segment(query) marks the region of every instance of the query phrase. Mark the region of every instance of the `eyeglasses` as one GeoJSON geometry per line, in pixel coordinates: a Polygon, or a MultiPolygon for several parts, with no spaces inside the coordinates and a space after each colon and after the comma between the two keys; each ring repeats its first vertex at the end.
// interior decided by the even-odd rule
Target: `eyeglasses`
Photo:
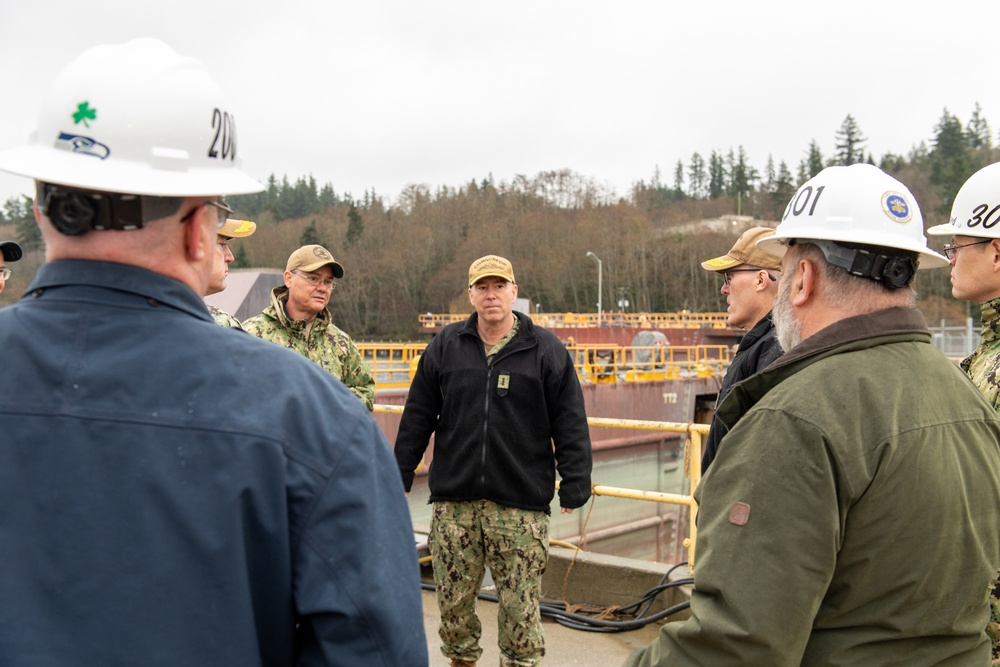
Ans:
{"type": "Polygon", "coordinates": [[[301,273],[297,271],[293,271],[294,274],[300,277],[313,287],[318,287],[321,283],[329,289],[332,290],[336,289],[336,283],[332,278],[324,279],[316,275],[305,273],[301,273]]]}
{"type": "Polygon", "coordinates": [[[994,240],[993,238],[961,245],[949,244],[945,244],[943,248],[943,253],[949,261],[955,259],[958,249],[966,247],[990,243],[994,240]]]}
{"type": "Polygon", "coordinates": [[[192,217],[199,208],[204,205],[209,205],[214,206],[227,214],[224,216],[221,212],[218,217],[217,226],[219,228],[223,227],[226,222],[228,215],[232,215],[236,212],[226,203],[224,199],[220,199],[219,201],[211,200],[203,202],[190,211],[190,212],[181,218],[181,222],[185,222],[192,217]]]}
{"type": "Polygon", "coordinates": [[[2,267],[0,270],[0,280],[6,281],[10,277],[11,273],[10,269],[6,267],[2,267]]]}
{"type": "MultiPolygon", "coordinates": [[[[766,272],[766,270],[762,269],[736,269],[732,270],[723,272],[723,274],[725,285],[731,285],[732,280],[733,278],[732,274],[740,272],[753,272],[758,273],[763,271],[766,272]]],[[[773,276],[767,273],[768,278],[772,281],[778,280],[773,276]]]]}

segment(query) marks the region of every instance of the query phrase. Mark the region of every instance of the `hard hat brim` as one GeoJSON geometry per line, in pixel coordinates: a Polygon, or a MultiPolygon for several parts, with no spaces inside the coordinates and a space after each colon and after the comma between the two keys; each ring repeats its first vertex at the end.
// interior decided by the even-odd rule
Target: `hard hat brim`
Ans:
{"type": "MultiPolygon", "coordinates": [[[[223,166],[216,168],[171,168],[173,160],[163,158],[155,165],[129,161],[103,161],[99,158],[36,145],[29,145],[0,152],[0,170],[48,183],[101,191],[142,195],[191,197],[204,196],[250,194],[265,190],[265,186],[238,168],[223,166]]],[[[178,167],[182,161],[177,159],[178,167]]]]}
{"type": "MultiPolygon", "coordinates": [[[[865,239],[865,244],[914,252],[919,255],[918,270],[941,268],[949,265],[949,261],[946,257],[919,245],[901,241],[899,237],[885,235],[871,234],[865,239]]],[[[816,240],[823,240],[853,244],[858,243],[856,236],[849,231],[845,233],[839,233],[834,230],[825,232],[822,236],[799,233],[791,236],[778,234],[759,240],[756,245],[758,249],[778,257],[783,257],[787,250],[787,241],[792,238],[808,241],[812,238],[816,240]]]]}

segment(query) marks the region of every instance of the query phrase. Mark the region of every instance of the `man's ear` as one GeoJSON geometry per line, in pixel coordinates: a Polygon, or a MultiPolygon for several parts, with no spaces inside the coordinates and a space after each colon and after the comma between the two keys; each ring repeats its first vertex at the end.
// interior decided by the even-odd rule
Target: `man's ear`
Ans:
{"type": "Polygon", "coordinates": [[[215,227],[215,219],[210,219],[214,214],[209,212],[207,205],[202,204],[182,222],[185,226],[184,233],[185,251],[189,259],[195,261],[200,261],[205,258],[210,249],[206,244],[206,225],[211,224],[215,227]]]}
{"type": "Polygon", "coordinates": [[[801,307],[814,297],[817,284],[817,273],[815,265],[811,260],[803,258],[798,261],[798,265],[792,280],[789,297],[792,304],[801,307]]]}
{"type": "Polygon", "coordinates": [[[989,245],[989,248],[992,253],[992,262],[994,273],[1000,273],[1000,239],[993,239],[989,245]]]}

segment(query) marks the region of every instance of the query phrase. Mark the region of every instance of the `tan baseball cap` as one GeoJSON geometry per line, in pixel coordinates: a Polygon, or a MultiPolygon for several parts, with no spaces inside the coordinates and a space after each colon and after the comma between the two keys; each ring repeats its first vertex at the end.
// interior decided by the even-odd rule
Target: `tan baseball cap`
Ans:
{"type": "Polygon", "coordinates": [[[322,246],[313,244],[300,247],[290,255],[286,267],[286,271],[300,270],[306,272],[314,271],[326,265],[331,266],[334,277],[339,279],[344,276],[344,267],[335,260],[330,252],[322,246]]]}
{"type": "Polygon", "coordinates": [[[774,228],[762,227],[753,227],[743,233],[729,252],[725,255],[711,259],[701,263],[702,268],[711,271],[725,271],[737,265],[747,265],[764,269],[779,271],[781,267],[780,258],[764,252],[756,247],[756,242],[775,233],[774,228]]]}
{"type": "Polygon", "coordinates": [[[218,235],[230,238],[244,238],[253,234],[256,229],[256,223],[247,220],[227,219],[224,225],[218,231],[218,235]]]}
{"type": "Polygon", "coordinates": [[[469,274],[469,287],[473,286],[476,282],[485,277],[490,276],[497,276],[516,284],[511,263],[505,258],[494,255],[487,255],[476,260],[470,265],[469,274]]]}

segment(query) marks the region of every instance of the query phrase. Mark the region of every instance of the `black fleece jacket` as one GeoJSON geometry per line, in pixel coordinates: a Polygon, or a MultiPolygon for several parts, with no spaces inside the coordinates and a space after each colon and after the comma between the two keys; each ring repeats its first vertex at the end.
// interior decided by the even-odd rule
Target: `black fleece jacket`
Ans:
{"type": "Polygon", "coordinates": [[[518,331],[487,366],[483,342],[477,332],[477,315],[444,328],[429,344],[420,360],[408,395],[395,444],[395,453],[406,490],[410,490],[416,469],[434,432],[435,436],[429,479],[430,502],[488,500],[507,506],[548,512],[553,496],[557,469],[560,477],[560,507],[579,508],[589,499],[591,490],[592,451],[582,392],[571,357],[558,337],[543,328],[535,327],[528,316],[514,312],[520,322],[518,331]]]}

